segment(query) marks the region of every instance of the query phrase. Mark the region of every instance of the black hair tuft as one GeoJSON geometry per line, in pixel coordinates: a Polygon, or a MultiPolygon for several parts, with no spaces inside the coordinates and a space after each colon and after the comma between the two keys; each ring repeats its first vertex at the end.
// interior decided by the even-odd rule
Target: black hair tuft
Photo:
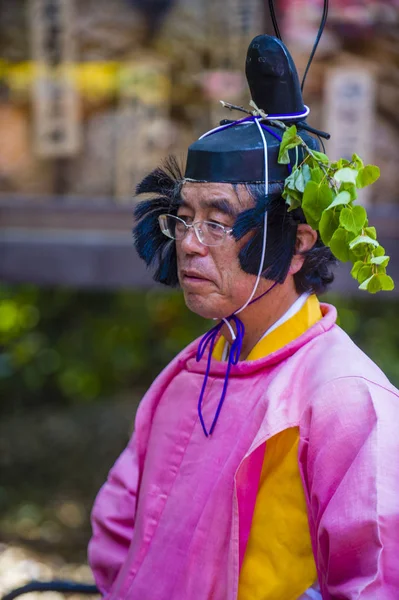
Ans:
{"type": "Polygon", "coordinates": [[[169,286],[174,286],[178,285],[176,251],[174,241],[168,238],[161,232],[157,218],[162,214],[176,214],[180,201],[180,194],[183,178],[181,170],[175,158],[171,156],[165,162],[163,166],[154,170],[139,183],[136,189],[137,195],[146,194],[153,194],[152,198],[139,202],[134,209],[135,224],[133,228],[134,245],[139,255],[146,263],[148,267],[155,268],[154,280],[169,286]]]}

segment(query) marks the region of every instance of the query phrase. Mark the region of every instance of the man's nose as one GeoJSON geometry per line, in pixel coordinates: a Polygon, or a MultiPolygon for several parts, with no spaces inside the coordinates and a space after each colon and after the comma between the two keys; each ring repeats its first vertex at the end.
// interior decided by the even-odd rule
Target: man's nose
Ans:
{"type": "Polygon", "coordinates": [[[186,254],[196,254],[205,255],[208,251],[207,246],[206,246],[200,242],[195,232],[194,227],[190,227],[183,238],[180,242],[181,248],[186,254]]]}

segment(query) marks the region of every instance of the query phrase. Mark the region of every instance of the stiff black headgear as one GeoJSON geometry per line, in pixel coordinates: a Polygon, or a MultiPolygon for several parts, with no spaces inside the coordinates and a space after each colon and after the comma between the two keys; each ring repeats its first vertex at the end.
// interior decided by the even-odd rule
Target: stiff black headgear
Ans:
{"type": "MultiPolygon", "coordinates": [[[[299,122],[305,119],[309,111],[304,105],[297,72],[291,56],[282,42],[276,38],[266,35],[261,35],[254,38],[248,49],[246,63],[246,74],[253,101],[261,114],[267,115],[267,119],[261,121],[268,148],[268,182],[283,182],[289,173],[286,165],[281,165],[277,161],[283,130],[269,121],[282,120],[289,124],[295,123],[300,131],[299,122]]],[[[260,183],[265,181],[264,160],[264,145],[255,122],[255,117],[248,117],[241,120],[238,124],[232,123],[222,126],[203,136],[189,147],[185,176],[187,180],[201,182],[260,183]]],[[[318,144],[314,138],[302,130],[301,136],[311,148],[318,149],[318,144]]],[[[294,152],[292,158],[293,165],[296,157],[294,152]]]]}
{"type": "MultiPolygon", "coordinates": [[[[164,170],[158,169],[149,175],[137,188],[137,194],[146,193],[156,194],[156,198],[137,205],[135,215],[137,223],[134,229],[135,246],[139,254],[149,266],[156,266],[154,280],[170,285],[177,285],[175,244],[161,233],[156,218],[164,211],[175,215],[180,201],[180,189],[184,181],[197,182],[211,182],[252,185],[268,183],[268,194],[258,193],[255,198],[255,207],[240,214],[233,229],[233,234],[238,240],[252,229],[254,237],[240,253],[240,265],[246,272],[254,273],[258,272],[264,212],[269,210],[268,239],[268,251],[264,266],[264,275],[282,282],[286,275],[289,265],[283,256],[288,252],[281,252],[283,241],[273,243],[273,226],[284,217],[286,210],[281,194],[285,180],[291,171],[291,166],[302,161],[303,153],[300,147],[290,151],[290,165],[278,163],[279,148],[284,130],[279,121],[284,121],[286,125],[296,124],[302,138],[311,149],[318,149],[318,142],[302,127],[307,127],[304,122],[309,110],[304,104],[297,73],[293,60],[284,44],[277,38],[265,34],[255,37],[249,47],[246,60],[246,74],[252,97],[252,105],[257,107],[254,113],[238,121],[228,122],[207,133],[189,147],[184,178],[177,172],[175,161],[164,170]],[[268,162],[265,165],[265,149],[268,162]]],[[[296,226],[292,225],[289,244],[291,253],[295,240],[296,226]]],[[[291,213],[290,220],[294,223],[291,213]]]]}

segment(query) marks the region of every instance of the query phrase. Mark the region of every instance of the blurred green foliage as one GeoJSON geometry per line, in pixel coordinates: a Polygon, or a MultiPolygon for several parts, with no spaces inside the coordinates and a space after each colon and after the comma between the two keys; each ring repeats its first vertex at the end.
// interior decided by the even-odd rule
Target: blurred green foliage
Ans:
{"type": "MultiPolygon", "coordinates": [[[[5,287],[0,291],[0,395],[3,400],[0,411],[4,414],[48,403],[56,403],[66,405],[108,397],[132,388],[147,386],[177,352],[211,325],[187,310],[180,292],[159,290],[144,291],[92,292],[64,289],[45,289],[24,285],[5,287]]],[[[341,325],[364,351],[383,369],[394,384],[399,386],[399,301],[391,298],[343,298],[327,296],[338,308],[341,325]]]]}
{"type": "Polygon", "coordinates": [[[187,311],[180,292],[148,291],[89,292],[66,289],[42,289],[31,286],[4,287],[0,292],[0,395],[3,400],[0,407],[2,413],[49,403],[68,404],[107,397],[135,386],[147,386],[177,352],[206,329],[209,323],[187,311]]]}
{"type": "Polygon", "coordinates": [[[350,298],[342,297],[332,294],[325,295],[323,300],[335,305],[338,311],[338,323],[364,352],[374,360],[394,385],[399,388],[399,299],[388,294],[378,296],[365,294],[350,298]]]}

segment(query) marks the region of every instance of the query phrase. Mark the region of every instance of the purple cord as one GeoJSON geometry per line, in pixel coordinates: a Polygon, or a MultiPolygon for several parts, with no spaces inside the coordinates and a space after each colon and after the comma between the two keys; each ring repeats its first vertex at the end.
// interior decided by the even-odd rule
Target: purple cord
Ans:
{"type": "MultiPolygon", "coordinates": [[[[198,363],[202,358],[209,343],[210,344],[205,375],[198,402],[198,414],[205,436],[207,437],[212,434],[217,422],[222,407],[225,399],[231,366],[237,364],[240,357],[245,331],[244,324],[234,313],[226,318],[229,321],[233,321],[236,327],[236,337],[232,343],[229,354],[222,393],[208,434],[202,414],[202,404],[207,382],[209,375],[212,355],[216,339],[220,331],[224,324],[223,320],[208,331],[202,338],[197,349],[196,360],[198,363]]],[[[259,300],[273,289],[278,284],[275,281],[272,286],[262,294],[250,302],[248,306],[259,300]]]]}
{"type": "MultiPolygon", "coordinates": [[[[214,134],[239,124],[247,122],[255,122],[256,117],[250,114],[249,116],[220,126],[213,130],[200,137],[207,137],[214,134]]],[[[270,120],[288,117],[292,117],[292,119],[303,117],[303,113],[294,113],[287,115],[267,115],[267,118],[264,120],[270,120]]],[[[272,135],[281,141],[283,139],[270,129],[266,125],[260,124],[265,129],[272,135]]]]}
{"type": "Polygon", "coordinates": [[[207,137],[214,134],[241,123],[248,122],[254,122],[255,118],[253,116],[249,116],[243,118],[224,125],[218,126],[214,132],[212,129],[212,131],[200,137],[207,137]]]}

